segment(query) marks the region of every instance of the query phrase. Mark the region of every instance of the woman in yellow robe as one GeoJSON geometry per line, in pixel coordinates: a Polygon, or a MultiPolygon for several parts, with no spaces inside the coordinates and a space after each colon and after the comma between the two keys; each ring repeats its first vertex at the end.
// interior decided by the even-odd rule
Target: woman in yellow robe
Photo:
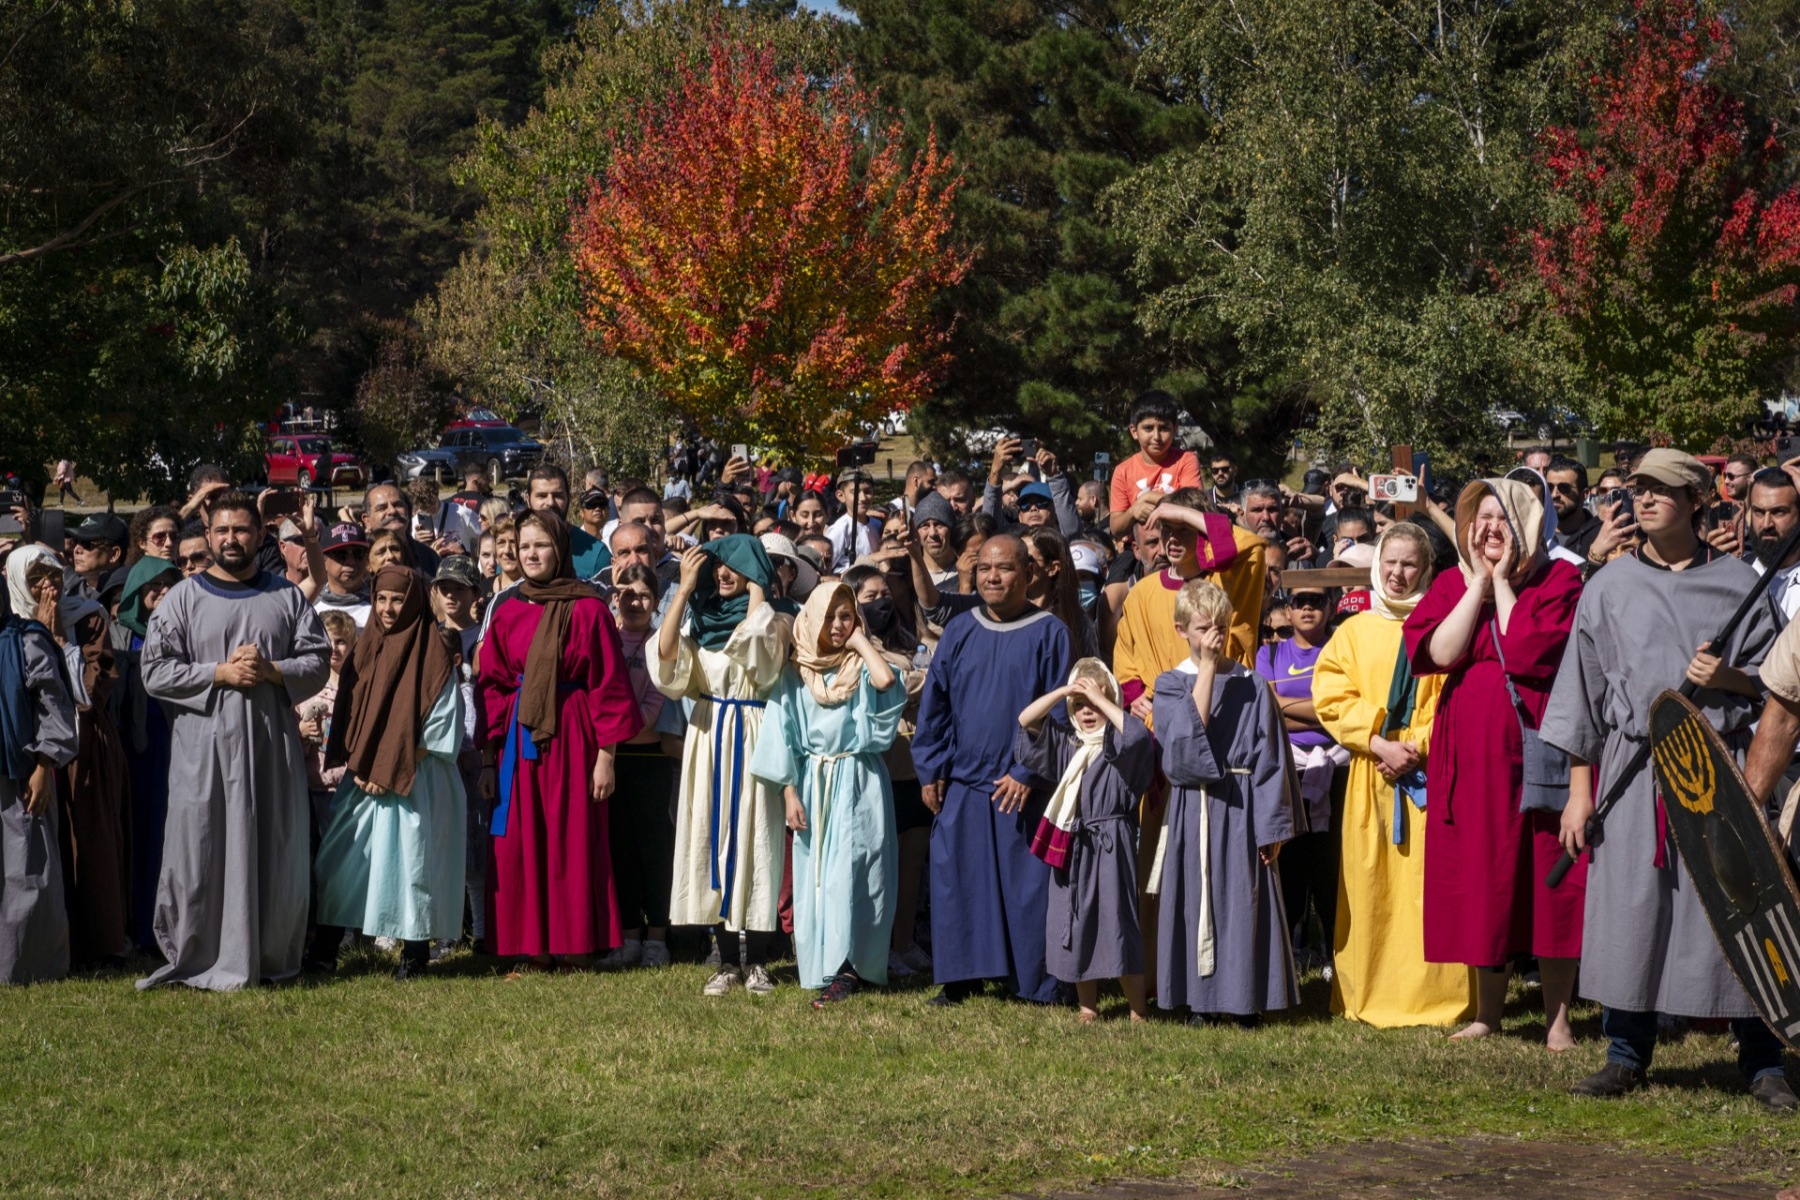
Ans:
{"type": "Polygon", "coordinates": [[[1474,975],[1465,965],[1425,963],[1423,948],[1425,822],[1423,769],[1442,676],[1412,677],[1409,667],[1396,679],[1405,662],[1402,633],[1405,618],[1430,584],[1431,544],[1418,526],[1403,522],[1391,526],[1379,539],[1371,583],[1372,609],[1348,619],[1332,636],[1314,667],[1313,704],[1323,730],[1350,752],[1334,945],[1333,1012],[1379,1027],[1453,1024],[1467,1019],[1474,1010],[1474,975]]]}

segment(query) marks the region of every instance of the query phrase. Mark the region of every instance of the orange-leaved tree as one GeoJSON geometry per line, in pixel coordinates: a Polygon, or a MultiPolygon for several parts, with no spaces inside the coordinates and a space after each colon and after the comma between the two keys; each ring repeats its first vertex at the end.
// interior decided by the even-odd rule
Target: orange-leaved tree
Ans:
{"type": "Polygon", "coordinates": [[[948,326],[934,313],[934,298],[965,275],[972,259],[950,237],[956,177],[950,158],[929,141],[908,162],[900,151],[900,124],[885,119],[847,73],[823,80],[777,70],[770,48],[713,43],[705,69],[687,71],[667,100],[643,111],[574,215],[570,242],[586,300],[584,317],[605,351],[633,365],[706,433],[762,445],[792,462],[820,457],[887,412],[906,408],[929,393],[948,363],[948,326]]]}

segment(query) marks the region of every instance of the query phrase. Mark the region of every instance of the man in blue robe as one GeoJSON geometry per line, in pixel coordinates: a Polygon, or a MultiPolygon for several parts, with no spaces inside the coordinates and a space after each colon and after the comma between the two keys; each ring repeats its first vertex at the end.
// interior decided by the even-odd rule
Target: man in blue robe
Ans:
{"type": "Polygon", "coordinates": [[[1030,852],[1030,841],[1045,802],[1024,783],[1027,773],[1012,757],[1017,714],[1034,700],[1061,685],[1069,673],[1070,639],[1064,624],[1051,612],[1036,608],[1025,599],[1034,567],[1023,541],[1009,534],[991,537],[980,550],[974,575],[982,607],[957,615],[947,624],[925,684],[912,750],[926,805],[938,814],[931,838],[930,861],[934,975],[943,988],[931,1003],[952,1006],[980,989],[986,980],[1002,978],[1021,999],[1047,1004],[1057,987],[1045,964],[1046,911],[1050,868],[1030,852]]]}

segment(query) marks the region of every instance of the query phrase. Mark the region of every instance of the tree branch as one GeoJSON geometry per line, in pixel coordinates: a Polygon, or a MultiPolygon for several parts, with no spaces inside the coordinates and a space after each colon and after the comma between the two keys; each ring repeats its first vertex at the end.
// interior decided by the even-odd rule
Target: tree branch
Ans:
{"type": "Polygon", "coordinates": [[[0,253],[0,269],[60,251],[79,248],[92,244],[101,238],[83,239],[86,232],[110,212],[142,192],[169,181],[157,180],[129,187],[94,209],[76,225],[54,236],[37,246],[22,250],[0,253]]]}

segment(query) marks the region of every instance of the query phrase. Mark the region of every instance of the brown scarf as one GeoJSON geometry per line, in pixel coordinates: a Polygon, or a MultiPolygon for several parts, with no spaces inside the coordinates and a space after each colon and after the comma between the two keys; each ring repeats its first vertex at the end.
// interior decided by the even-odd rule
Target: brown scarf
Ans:
{"type": "Polygon", "coordinates": [[[405,596],[394,627],[386,630],[373,612],[340,676],[328,762],[345,764],[350,775],[401,795],[409,795],[414,783],[417,752],[429,714],[455,667],[455,654],[431,617],[424,578],[411,568],[391,564],[377,572],[370,595],[392,590],[405,596]]]}
{"type": "Polygon", "coordinates": [[[519,585],[520,596],[545,608],[529,647],[518,702],[518,719],[540,747],[548,744],[557,732],[558,713],[557,678],[562,650],[570,630],[575,600],[599,596],[598,589],[574,576],[568,527],[554,512],[535,512],[520,518],[518,525],[520,537],[526,528],[534,525],[543,530],[553,542],[557,556],[556,574],[541,584],[527,578],[519,585]]]}

